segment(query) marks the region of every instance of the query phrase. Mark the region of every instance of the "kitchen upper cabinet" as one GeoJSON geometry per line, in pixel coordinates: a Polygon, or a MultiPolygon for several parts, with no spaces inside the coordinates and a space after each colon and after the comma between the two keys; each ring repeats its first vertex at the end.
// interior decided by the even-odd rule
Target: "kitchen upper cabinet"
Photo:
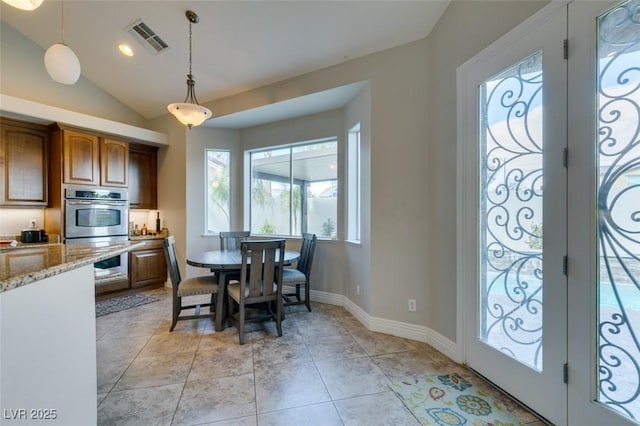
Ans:
{"type": "Polygon", "coordinates": [[[25,206],[42,207],[47,205],[47,178],[49,134],[47,127],[35,124],[22,122],[4,118],[0,118],[0,205],[11,206],[25,206]]]}
{"type": "Polygon", "coordinates": [[[62,155],[63,183],[98,186],[119,187],[128,187],[128,163],[129,159],[128,142],[72,129],[63,128],[56,131],[55,139],[62,145],[62,155]]]}
{"type": "Polygon", "coordinates": [[[103,138],[100,142],[100,157],[101,165],[100,169],[101,185],[104,186],[127,187],[128,183],[127,177],[129,165],[129,146],[128,142],[113,139],[103,138]]]}
{"type": "Polygon", "coordinates": [[[98,136],[76,132],[69,130],[62,130],[63,144],[63,159],[64,183],[75,184],[81,184],[97,186],[100,184],[100,153],[99,149],[100,145],[98,136]]]}
{"type": "Polygon", "coordinates": [[[130,207],[133,209],[157,209],[157,157],[158,147],[138,144],[129,144],[129,193],[130,207]]]}

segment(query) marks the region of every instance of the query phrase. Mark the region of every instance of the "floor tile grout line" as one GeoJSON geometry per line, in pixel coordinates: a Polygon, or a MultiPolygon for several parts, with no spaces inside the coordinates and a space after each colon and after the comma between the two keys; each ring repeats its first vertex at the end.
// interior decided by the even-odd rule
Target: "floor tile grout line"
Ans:
{"type": "MultiPolygon", "coordinates": [[[[379,353],[369,353],[356,337],[359,333],[359,330],[347,329],[340,324],[341,329],[357,343],[363,350],[366,355],[354,357],[343,357],[335,359],[348,360],[362,358],[365,356],[375,365],[379,368],[388,382],[394,382],[389,372],[385,372],[374,360],[385,355],[399,354],[414,351],[424,351],[422,346],[411,345],[412,342],[407,339],[401,339],[405,343],[409,343],[410,348],[395,350],[388,352],[384,351],[379,353]]],[[[300,322],[297,320],[304,321],[308,320],[313,321],[315,318],[292,315],[293,322],[296,330],[291,334],[301,337],[300,343],[304,343],[305,349],[310,356],[310,360],[313,364],[322,381],[325,390],[331,399],[332,405],[343,425],[344,421],[337,408],[336,402],[341,400],[357,398],[364,396],[386,392],[386,390],[369,394],[357,395],[347,398],[338,399],[334,400],[331,396],[325,380],[319,370],[318,363],[324,360],[317,360],[312,356],[309,346],[313,340],[303,337],[307,334],[300,333],[299,326],[300,322]]],[[[175,421],[175,418],[179,404],[184,394],[185,389],[188,382],[188,378],[191,373],[195,363],[195,359],[199,352],[201,344],[205,336],[207,325],[198,326],[198,342],[184,383],[171,421],[175,421]]],[[[143,350],[147,347],[152,337],[160,333],[158,328],[150,336],[146,336],[146,342],[137,352],[123,373],[121,373],[118,379],[108,392],[104,394],[99,406],[103,404],[110,394],[114,393],[113,390],[117,384],[130,368],[134,361],[138,359],[143,350]]],[[[252,367],[254,394],[255,413],[253,416],[257,425],[258,423],[257,392],[255,347],[253,337],[250,341],[251,347],[252,367]]],[[[430,354],[424,352],[424,355],[436,364],[440,365],[446,370],[450,364],[445,363],[433,358],[430,354]]],[[[109,330],[115,327],[117,323],[122,323],[133,320],[130,318],[120,318],[109,330]]],[[[335,315],[331,310],[323,311],[314,310],[323,315],[335,315]]],[[[362,331],[371,333],[372,336],[376,336],[381,333],[373,332],[364,328],[362,331]]],[[[321,403],[315,403],[302,406],[300,407],[317,405],[321,403]]],[[[107,336],[105,331],[99,340],[107,336]]],[[[159,317],[159,312],[153,312],[153,314],[159,317]]],[[[266,342],[271,342],[266,339],[262,339],[266,342]]],[[[270,336],[268,330],[266,336],[270,336]]],[[[533,420],[531,422],[535,423],[537,421],[533,420]]],[[[345,317],[350,317],[346,314],[345,317]]],[[[281,411],[286,411],[286,408],[281,411]]]]}
{"type": "MultiPolygon", "coordinates": [[[[185,377],[185,379],[179,396],[176,402],[176,404],[171,421],[169,424],[171,425],[174,423],[180,403],[184,394],[184,392],[189,381],[188,380],[190,374],[194,364],[197,353],[197,348],[196,346],[196,350],[193,354],[193,356],[189,370],[185,377]]],[[[203,339],[201,335],[200,340],[203,339]]],[[[199,340],[198,345],[199,347],[200,342],[199,340]]]]}
{"type": "Polygon", "coordinates": [[[97,410],[107,398],[113,391],[118,383],[129,369],[133,363],[138,357],[140,353],[148,343],[150,336],[145,343],[141,348],[134,356],[129,363],[127,367],[118,377],[118,378],[110,388],[108,392],[107,391],[105,395],[97,406],[97,410]]]}

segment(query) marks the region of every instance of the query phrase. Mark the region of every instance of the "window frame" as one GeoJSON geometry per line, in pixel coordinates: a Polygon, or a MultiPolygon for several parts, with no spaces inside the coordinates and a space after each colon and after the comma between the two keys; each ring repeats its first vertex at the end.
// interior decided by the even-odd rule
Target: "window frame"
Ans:
{"type": "Polygon", "coordinates": [[[290,238],[301,238],[302,233],[308,232],[307,223],[303,220],[306,216],[307,205],[305,201],[307,197],[303,194],[304,188],[300,180],[293,179],[294,153],[295,148],[313,145],[318,145],[324,143],[335,143],[336,149],[336,169],[335,186],[338,190],[336,197],[335,226],[334,237],[327,237],[316,233],[318,238],[329,241],[340,241],[340,183],[342,178],[339,165],[341,155],[340,146],[340,136],[332,136],[278,145],[273,145],[245,150],[245,174],[243,195],[245,202],[245,218],[253,235],[268,236],[274,236],[290,238]],[[301,203],[299,215],[301,222],[298,226],[300,230],[300,235],[291,234],[295,232],[294,225],[294,213],[291,202],[289,203],[288,226],[288,233],[283,233],[279,232],[272,234],[262,234],[257,232],[252,229],[253,212],[252,207],[253,169],[253,154],[270,151],[276,151],[279,150],[289,150],[289,175],[287,184],[289,185],[289,200],[293,199],[293,195],[294,187],[300,187],[301,197],[301,203]]]}
{"type": "Polygon", "coordinates": [[[362,151],[361,128],[361,123],[358,123],[349,130],[347,137],[347,156],[346,191],[347,213],[346,229],[347,233],[346,241],[354,243],[361,243],[362,233],[362,151]]]}
{"type": "Polygon", "coordinates": [[[231,181],[233,164],[232,161],[232,152],[230,149],[218,148],[205,148],[204,163],[204,191],[205,195],[204,210],[204,225],[203,223],[204,230],[203,235],[210,236],[214,236],[223,231],[227,231],[231,230],[232,212],[232,200],[233,198],[231,181]],[[226,229],[221,228],[217,230],[209,230],[209,172],[209,152],[215,152],[226,153],[228,156],[227,170],[228,176],[228,195],[227,206],[228,220],[226,229]]]}

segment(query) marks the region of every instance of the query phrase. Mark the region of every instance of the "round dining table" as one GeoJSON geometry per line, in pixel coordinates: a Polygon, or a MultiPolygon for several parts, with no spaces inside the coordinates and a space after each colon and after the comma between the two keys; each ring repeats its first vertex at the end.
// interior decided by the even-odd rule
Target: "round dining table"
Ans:
{"type": "MultiPolygon", "coordinates": [[[[192,266],[206,268],[217,274],[219,288],[216,302],[215,331],[221,331],[224,329],[224,320],[223,316],[224,302],[226,291],[226,279],[228,274],[240,272],[242,264],[242,254],[240,250],[212,250],[195,253],[188,256],[186,260],[187,264],[192,266]]],[[[285,250],[284,257],[284,264],[288,265],[300,258],[300,252],[293,250],[285,250]]]]}

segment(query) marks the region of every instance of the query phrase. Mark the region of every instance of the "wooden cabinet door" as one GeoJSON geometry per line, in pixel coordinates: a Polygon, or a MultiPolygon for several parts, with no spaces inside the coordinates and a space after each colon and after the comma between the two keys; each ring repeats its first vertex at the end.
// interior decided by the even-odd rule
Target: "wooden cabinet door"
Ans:
{"type": "Polygon", "coordinates": [[[134,288],[156,283],[161,283],[167,280],[167,268],[163,249],[149,249],[130,252],[130,277],[131,287],[134,288]]]}
{"type": "Polygon", "coordinates": [[[5,205],[28,206],[47,206],[47,182],[48,144],[49,138],[47,129],[40,126],[6,120],[1,120],[0,125],[2,129],[0,133],[0,204],[5,205]]]}
{"type": "Polygon", "coordinates": [[[68,130],[63,130],[63,155],[64,183],[82,184],[89,185],[100,185],[99,140],[97,136],[86,134],[68,130]]]}
{"type": "Polygon", "coordinates": [[[128,183],[128,178],[129,146],[128,142],[104,138],[100,142],[100,183],[103,186],[127,187],[128,183]]]}
{"type": "Polygon", "coordinates": [[[129,193],[130,207],[133,209],[157,209],[157,147],[130,144],[129,157],[129,193]]]}

